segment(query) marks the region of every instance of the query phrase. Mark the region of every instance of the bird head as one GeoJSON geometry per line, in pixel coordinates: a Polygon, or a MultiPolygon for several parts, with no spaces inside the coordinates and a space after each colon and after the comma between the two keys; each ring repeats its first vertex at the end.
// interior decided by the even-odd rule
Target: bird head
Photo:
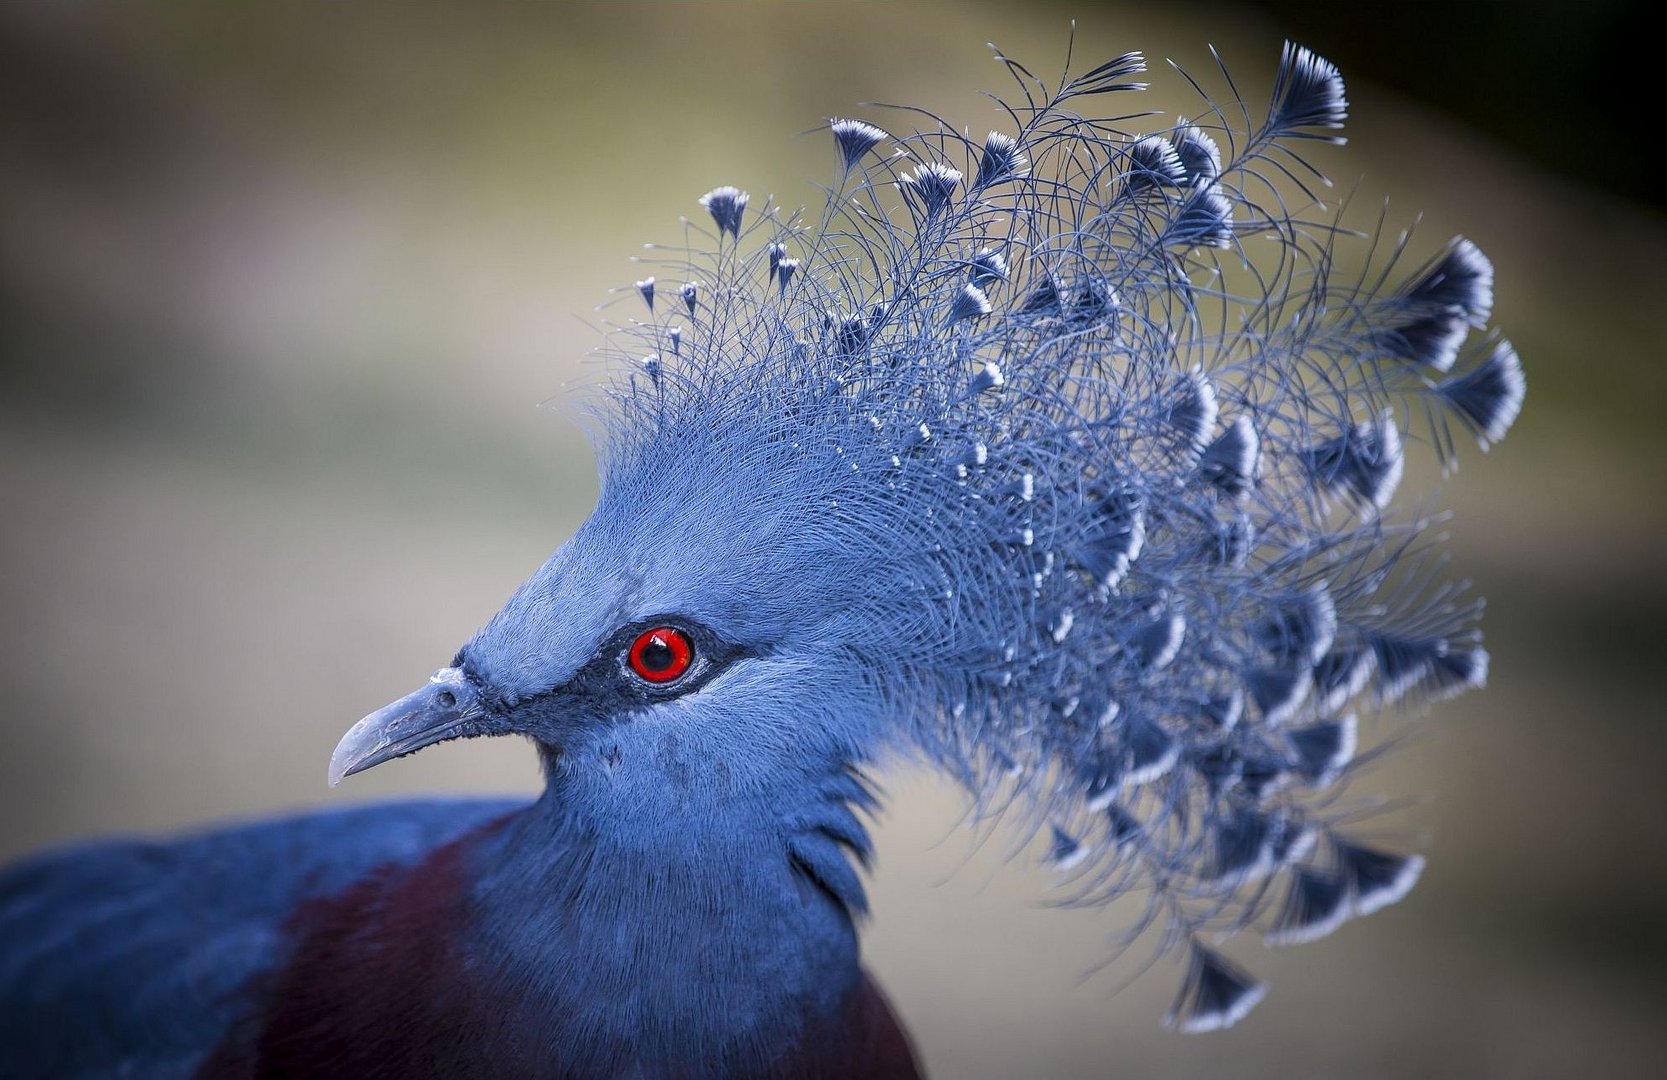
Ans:
{"type": "Polygon", "coordinates": [[[1356,709],[1456,693],[1486,680],[1475,605],[1442,578],[1426,514],[1396,515],[1406,442],[1428,442],[1447,465],[1462,430],[1487,448],[1512,424],[1525,388],[1515,351],[1485,328],[1492,306],[1492,266],[1468,240],[1455,240],[1410,274],[1380,263],[1352,283],[1332,273],[1349,236],[1312,212],[1297,149],[1337,142],[1347,105],[1337,69],[1305,49],[1286,47],[1264,120],[1236,103],[1140,136],[1085,122],[1071,104],[1141,89],[1142,57],[1132,53],[1045,88],[1015,64],[1025,103],[1006,110],[1017,132],[973,140],[948,128],[899,138],[861,120],[831,122],[840,173],[819,216],[748,211],[745,192],[720,186],[700,200],[711,220],[658,265],[682,285],[657,292],[654,276],[621,291],[647,312],[615,324],[605,352],[615,362],[597,409],[601,496],[592,517],[424,689],[362,720],[335,751],[333,780],[448,737],[519,732],[539,743],[556,796],[652,838],[676,837],[694,813],[745,814],[754,826],[791,829],[812,804],[872,800],[853,772],[886,750],[905,747],[959,779],[981,811],[1019,810],[1088,905],[1146,887],[1149,915],[1193,956],[1174,1020],[1196,1031],[1233,1022],[1259,1000],[1261,988],[1207,943],[1259,923],[1270,943],[1307,941],[1405,894],[1422,864],[1350,841],[1339,787],[1356,754],[1356,709]],[[1402,440],[1407,422],[1428,424],[1428,439],[1402,440]],[[1271,911],[1275,874],[1289,884],[1271,911]]]}
{"type": "Polygon", "coordinates": [[[567,799],[630,809],[630,820],[695,812],[713,805],[785,819],[801,811],[810,787],[847,784],[851,772],[908,727],[885,719],[918,707],[898,691],[924,680],[922,647],[935,636],[909,599],[919,567],[903,553],[930,545],[925,530],[904,525],[880,464],[890,465],[888,443],[840,397],[778,386],[717,409],[691,394],[650,428],[620,426],[602,447],[603,484],[593,515],[426,686],[362,720],[343,738],[330,764],[332,781],[441,741],[477,735],[518,734],[532,738],[567,799]],[[784,393],[798,402],[784,422],[784,393]]]}

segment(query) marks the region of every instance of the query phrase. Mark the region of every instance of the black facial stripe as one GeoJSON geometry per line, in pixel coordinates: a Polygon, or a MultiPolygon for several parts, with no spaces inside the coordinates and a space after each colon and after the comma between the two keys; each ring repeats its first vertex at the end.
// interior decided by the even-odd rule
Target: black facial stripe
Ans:
{"type": "MultiPolygon", "coordinates": [[[[521,709],[553,697],[585,698],[588,710],[608,714],[624,713],[699,690],[739,658],[758,654],[761,650],[729,642],[704,626],[678,614],[664,614],[623,625],[603,641],[591,658],[564,684],[511,702],[490,695],[504,709],[521,709]],[[674,628],[688,636],[695,657],[688,672],[680,678],[658,686],[641,679],[629,669],[628,650],[643,632],[660,627],[674,628]]],[[[453,663],[468,672],[468,657],[461,651],[453,663]]]]}

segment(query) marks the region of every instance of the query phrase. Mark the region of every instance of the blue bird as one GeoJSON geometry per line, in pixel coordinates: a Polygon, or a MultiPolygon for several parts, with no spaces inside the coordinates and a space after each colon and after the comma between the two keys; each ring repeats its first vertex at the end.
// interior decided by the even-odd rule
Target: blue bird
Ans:
{"type": "Polygon", "coordinates": [[[1073,903],[1099,906],[1138,889],[1148,905],[1128,937],[1149,928],[1180,956],[1181,987],[1168,1023],[1189,1032],[1233,1025],[1265,992],[1221,947],[1240,930],[1280,945],[1310,941],[1406,895],[1424,864],[1352,836],[1343,788],[1358,762],[1359,714],[1483,685],[1478,604],[1446,579],[1428,511],[1396,508],[1405,452],[1422,440],[1445,467],[1460,436],[1497,442],[1521,407],[1524,375],[1511,345],[1488,329],[1493,270],[1463,238],[1409,270],[1327,218],[1299,149],[1338,141],[1347,106],[1337,69],[1305,49],[1286,46],[1268,109],[1204,102],[1194,118],[1135,132],[1080,112],[1144,90],[1138,53],[1050,83],[998,54],[1017,84],[1002,131],[972,139],[946,123],[902,136],[855,118],[830,122],[838,176],[814,214],[755,206],[739,187],[710,190],[680,245],[658,250],[602,346],[613,365],[588,398],[603,482],[593,515],[423,687],[355,724],[330,758],[331,783],[443,740],[515,733],[532,740],[547,782],[535,802],[432,800],[303,815],[164,841],[101,842],[39,855],[0,874],[0,1076],[917,1077],[910,1041],[858,961],[875,768],[901,755],[935,764],[964,786],[980,820],[1000,815],[1043,848],[1073,903]]]}

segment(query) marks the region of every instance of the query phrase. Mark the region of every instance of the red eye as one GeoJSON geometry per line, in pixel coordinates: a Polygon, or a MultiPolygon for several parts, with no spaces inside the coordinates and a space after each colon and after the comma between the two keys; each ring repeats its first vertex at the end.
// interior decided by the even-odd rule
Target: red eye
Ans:
{"type": "Polygon", "coordinates": [[[635,640],[628,653],[629,665],[637,675],[650,682],[660,684],[674,681],[688,671],[693,658],[692,644],[683,632],[671,627],[660,627],[646,631],[635,640]]]}

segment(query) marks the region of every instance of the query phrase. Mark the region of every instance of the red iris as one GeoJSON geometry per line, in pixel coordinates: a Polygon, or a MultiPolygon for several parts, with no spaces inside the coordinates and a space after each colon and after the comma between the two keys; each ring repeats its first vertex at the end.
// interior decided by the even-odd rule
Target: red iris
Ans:
{"type": "Polygon", "coordinates": [[[654,683],[668,683],[682,676],[690,667],[693,657],[692,643],[682,631],[669,627],[658,627],[642,633],[631,646],[628,657],[631,668],[641,678],[654,683]]]}

